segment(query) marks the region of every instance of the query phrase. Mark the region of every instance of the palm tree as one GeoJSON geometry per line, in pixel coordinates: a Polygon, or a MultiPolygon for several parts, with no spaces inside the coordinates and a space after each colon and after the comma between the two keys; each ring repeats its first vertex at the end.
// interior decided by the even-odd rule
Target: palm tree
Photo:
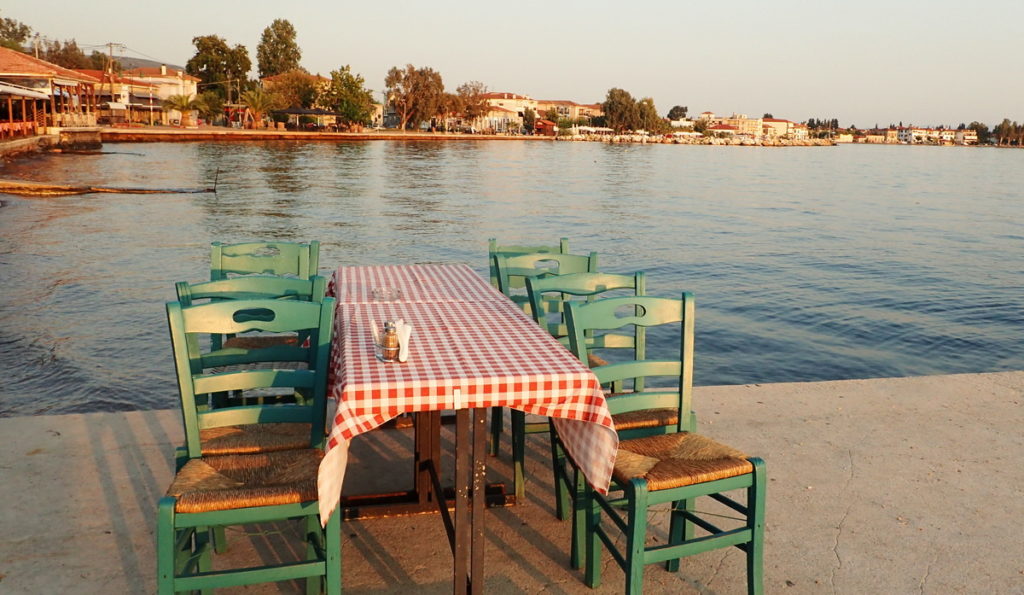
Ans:
{"type": "Polygon", "coordinates": [[[240,99],[243,104],[247,107],[258,127],[262,127],[264,116],[276,107],[277,101],[276,97],[260,88],[256,88],[243,93],[240,99]]]}
{"type": "Polygon", "coordinates": [[[189,95],[171,95],[163,101],[162,107],[166,111],[177,111],[181,113],[181,125],[186,126],[190,124],[191,112],[198,108],[198,102],[189,95]]]}

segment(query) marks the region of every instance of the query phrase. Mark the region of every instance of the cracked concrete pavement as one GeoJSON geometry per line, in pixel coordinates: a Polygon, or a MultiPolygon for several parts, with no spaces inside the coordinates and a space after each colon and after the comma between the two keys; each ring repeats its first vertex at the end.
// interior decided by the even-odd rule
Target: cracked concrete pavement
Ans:
{"type": "MultiPolygon", "coordinates": [[[[783,384],[701,387],[694,391],[700,431],[766,461],[768,477],[765,568],[765,592],[793,594],[930,593],[1024,593],[1024,464],[1024,372],[783,384]]],[[[0,419],[3,509],[0,513],[0,592],[144,593],[155,590],[154,530],[156,502],[171,481],[173,448],[181,441],[180,416],[174,410],[0,419]]],[[[619,593],[623,587],[622,573],[605,552],[602,587],[594,592],[582,585],[582,572],[568,569],[569,524],[554,520],[546,437],[529,435],[527,505],[488,511],[486,593],[619,593]]],[[[450,593],[451,556],[437,515],[358,521],[343,524],[343,580],[348,593],[450,593]]],[[[646,593],[744,593],[744,556],[732,548],[687,558],[675,575],[654,564],[645,571],[646,593]]],[[[406,474],[382,474],[379,469],[403,469],[408,462],[411,431],[389,430],[370,433],[354,443],[346,489],[372,490],[404,486],[406,474]]],[[[271,561],[302,552],[288,526],[279,527],[281,535],[231,531],[228,562],[271,561]]],[[[500,459],[489,460],[491,480],[509,480],[507,434],[500,459]]],[[[652,513],[652,539],[665,540],[667,514],[652,513]]],[[[234,590],[250,592],[296,592],[300,585],[288,583],[234,590]]],[[[449,426],[442,437],[446,451],[453,445],[449,426]]]]}

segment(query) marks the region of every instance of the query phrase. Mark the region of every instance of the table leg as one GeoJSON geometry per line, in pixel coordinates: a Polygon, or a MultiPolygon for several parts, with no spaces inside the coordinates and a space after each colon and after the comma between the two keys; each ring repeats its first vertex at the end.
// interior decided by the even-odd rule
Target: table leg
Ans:
{"type": "Polygon", "coordinates": [[[415,489],[418,502],[423,507],[443,499],[443,494],[435,494],[431,466],[434,474],[440,474],[440,437],[441,415],[440,411],[429,411],[414,414],[415,437],[414,456],[415,489]]]}
{"type": "Polygon", "coordinates": [[[456,595],[465,595],[470,587],[469,565],[470,547],[470,510],[468,504],[469,494],[472,484],[470,475],[472,471],[470,463],[471,452],[470,429],[470,412],[467,408],[456,411],[456,446],[454,478],[455,490],[455,535],[453,591],[456,595]]]}
{"type": "Polygon", "coordinates": [[[471,578],[471,590],[476,593],[483,593],[485,584],[484,573],[484,553],[485,543],[484,536],[485,520],[487,439],[489,435],[487,428],[487,410],[483,408],[475,408],[473,412],[473,469],[471,503],[472,507],[471,526],[472,533],[470,574],[471,578]]]}
{"type": "Polygon", "coordinates": [[[485,508],[487,437],[486,408],[478,408],[471,410],[459,410],[456,415],[455,516],[454,581],[454,594],[482,593],[484,588],[485,508]]]}

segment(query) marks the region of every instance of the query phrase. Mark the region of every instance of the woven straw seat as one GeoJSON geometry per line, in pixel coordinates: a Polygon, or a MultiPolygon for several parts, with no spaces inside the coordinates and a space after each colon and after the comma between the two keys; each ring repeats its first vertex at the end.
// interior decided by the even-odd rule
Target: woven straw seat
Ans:
{"type": "Polygon", "coordinates": [[[317,471],[323,455],[321,449],[303,449],[251,455],[231,455],[191,459],[176,475],[166,495],[176,499],[175,512],[180,513],[194,513],[252,507],[299,503],[317,500],[317,471]]]}
{"type": "Polygon", "coordinates": [[[668,489],[707,482],[752,473],[753,467],[742,452],[698,434],[681,432],[670,434],[645,437],[620,442],[613,473],[614,480],[624,484],[635,478],[647,479],[649,491],[668,489]]]}
{"type": "Polygon", "coordinates": [[[247,424],[207,428],[199,430],[202,456],[218,456],[236,454],[251,454],[303,449],[310,447],[311,423],[267,423],[265,424],[247,424]]]}
{"type": "Polygon", "coordinates": [[[612,415],[616,431],[622,431],[669,426],[678,424],[678,410],[673,408],[657,408],[652,409],[633,411],[612,415]]]}
{"type": "Polygon", "coordinates": [[[285,345],[296,345],[298,341],[297,336],[291,335],[258,335],[254,336],[237,336],[226,339],[223,344],[223,348],[236,348],[253,350],[285,345]]]}

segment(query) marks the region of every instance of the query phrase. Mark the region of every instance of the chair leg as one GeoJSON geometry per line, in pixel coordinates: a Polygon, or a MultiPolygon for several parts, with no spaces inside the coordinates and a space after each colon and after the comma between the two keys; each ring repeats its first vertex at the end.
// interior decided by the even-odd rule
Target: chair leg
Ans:
{"type": "Polygon", "coordinates": [[[491,432],[489,448],[489,452],[490,456],[499,456],[500,437],[503,430],[503,407],[492,407],[491,412],[491,432]]]}
{"type": "Polygon", "coordinates": [[[748,518],[747,523],[752,531],[752,537],[747,549],[747,572],[748,594],[753,595],[760,595],[763,591],[763,550],[766,479],[766,475],[764,463],[760,458],[751,458],[750,461],[754,467],[752,484],[747,491],[748,518]]]}
{"type": "Polygon", "coordinates": [[[645,481],[643,485],[636,485],[640,482],[633,482],[633,490],[626,490],[632,501],[627,515],[628,519],[628,530],[626,536],[626,553],[625,557],[626,565],[626,595],[642,594],[643,575],[645,564],[645,547],[647,523],[648,494],[645,481]]]}
{"type": "Polygon", "coordinates": [[[159,595],[172,595],[174,591],[174,582],[176,562],[178,557],[175,544],[176,540],[176,532],[174,528],[174,498],[161,498],[158,507],[157,534],[157,586],[159,595]]]}
{"type": "Polygon", "coordinates": [[[326,575],[325,579],[327,595],[340,595],[342,591],[342,563],[340,505],[332,513],[324,531],[326,566],[326,575]]]}
{"type": "MultiPolygon", "coordinates": [[[[695,499],[692,498],[673,502],[670,520],[669,539],[669,543],[675,545],[687,542],[693,538],[694,532],[694,527],[693,523],[689,522],[681,512],[686,511],[693,512],[695,499]]],[[[666,570],[670,572],[678,572],[680,565],[680,558],[666,560],[666,570]]]]}
{"type": "Polygon", "coordinates": [[[555,507],[557,519],[564,521],[569,518],[570,510],[570,500],[568,474],[566,470],[567,459],[553,424],[549,419],[549,436],[551,451],[551,461],[553,476],[553,483],[555,490],[555,507]]]}
{"type": "Polygon", "coordinates": [[[226,535],[226,531],[224,526],[218,526],[212,528],[214,544],[214,552],[218,554],[224,554],[228,549],[228,545],[226,535]]]}
{"type": "Polygon", "coordinates": [[[588,505],[585,494],[587,488],[584,474],[574,467],[573,472],[572,497],[572,517],[570,559],[571,568],[578,569],[583,566],[580,549],[582,544],[586,543],[588,532],[587,523],[588,505]]]}
{"type": "MultiPolygon", "coordinates": [[[[322,537],[322,530],[319,523],[319,519],[318,515],[311,515],[304,518],[304,535],[306,543],[306,560],[316,560],[318,556],[316,541],[320,537],[320,543],[326,545],[322,537]]],[[[307,595],[316,595],[322,592],[325,576],[306,577],[305,582],[307,595]]]]}
{"type": "Polygon", "coordinates": [[[600,539],[596,533],[599,529],[601,512],[600,505],[596,500],[597,496],[592,487],[584,482],[581,507],[585,512],[585,582],[589,588],[598,588],[601,583],[601,561],[602,553],[600,539]]]}
{"type": "Polygon", "coordinates": [[[512,456],[514,475],[514,488],[517,505],[525,504],[525,472],[524,468],[525,462],[525,413],[515,409],[511,409],[511,434],[512,456]]]}

